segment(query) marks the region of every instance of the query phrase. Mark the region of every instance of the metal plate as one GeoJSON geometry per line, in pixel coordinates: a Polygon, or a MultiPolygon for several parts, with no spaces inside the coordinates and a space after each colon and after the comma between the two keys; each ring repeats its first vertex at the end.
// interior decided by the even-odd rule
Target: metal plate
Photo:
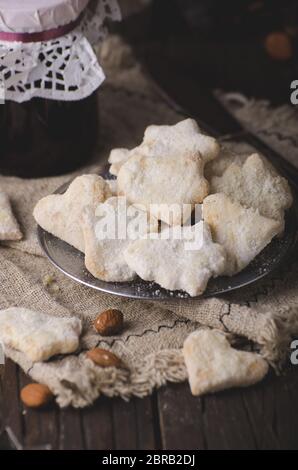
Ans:
{"type": "MultiPolygon", "coordinates": [[[[86,270],[84,262],[84,255],[73,247],[47,232],[38,226],[38,236],[41,247],[51,262],[61,271],[67,276],[80,283],[91,288],[108,293],[130,298],[147,300],[170,301],[176,299],[193,299],[187,293],[180,291],[170,291],[163,289],[158,285],[152,282],[143,281],[139,278],[131,282],[119,283],[101,281],[95,278],[86,270]]],[[[264,277],[270,273],[289,257],[296,243],[298,222],[295,207],[298,201],[294,201],[292,208],[286,215],[285,231],[282,238],[276,238],[241,272],[231,277],[219,277],[215,279],[210,279],[208,286],[204,294],[199,298],[220,295],[251,284],[264,277]]],[[[61,194],[67,189],[69,183],[56,190],[56,193],[61,194]]],[[[110,175],[105,174],[102,176],[112,178],[110,175]]]]}

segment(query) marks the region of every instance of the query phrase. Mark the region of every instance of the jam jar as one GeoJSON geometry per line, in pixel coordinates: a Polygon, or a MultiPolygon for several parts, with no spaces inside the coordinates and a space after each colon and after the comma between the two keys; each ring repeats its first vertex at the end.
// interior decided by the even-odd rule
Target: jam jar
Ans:
{"type": "Polygon", "coordinates": [[[63,174],[85,164],[92,156],[99,133],[98,116],[98,88],[104,80],[104,75],[92,46],[103,40],[105,19],[120,19],[120,14],[116,0],[43,0],[0,0],[0,174],[11,175],[30,178],[63,174]]]}

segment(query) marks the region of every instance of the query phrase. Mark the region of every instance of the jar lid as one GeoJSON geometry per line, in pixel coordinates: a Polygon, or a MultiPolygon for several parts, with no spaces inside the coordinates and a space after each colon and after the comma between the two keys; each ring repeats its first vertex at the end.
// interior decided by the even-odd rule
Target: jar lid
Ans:
{"type": "Polygon", "coordinates": [[[55,25],[55,28],[39,31],[12,31],[4,32],[0,30],[0,100],[11,100],[21,103],[36,97],[57,100],[70,101],[83,99],[95,91],[101,84],[105,77],[104,73],[98,62],[96,54],[91,45],[100,44],[107,33],[106,20],[121,20],[121,14],[117,0],[0,0],[0,17],[3,21],[3,13],[7,13],[9,8],[2,9],[2,5],[9,3],[9,7],[20,5],[18,20],[24,25],[24,12],[30,12],[26,17],[26,24],[29,24],[28,18],[34,19],[38,27],[42,27],[55,25]],[[33,34],[35,40],[28,41],[28,36],[32,39],[33,34]],[[61,24],[67,17],[68,23],[61,24]]]}
{"type": "Polygon", "coordinates": [[[90,0],[0,0],[0,31],[7,32],[29,33],[45,31],[59,27],[75,21],[88,4],[90,0]]]}

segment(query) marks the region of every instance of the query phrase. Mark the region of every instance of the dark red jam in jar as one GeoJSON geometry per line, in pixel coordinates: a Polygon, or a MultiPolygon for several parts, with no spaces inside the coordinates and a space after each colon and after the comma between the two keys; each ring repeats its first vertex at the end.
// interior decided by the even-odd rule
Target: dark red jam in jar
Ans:
{"type": "Polygon", "coordinates": [[[0,108],[0,174],[13,175],[30,178],[62,174],[73,170],[87,163],[92,155],[99,130],[98,119],[97,96],[95,92],[88,97],[78,101],[61,101],[37,98],[21,103],[6,101],[0,108]]]}
{"type": "Polygon", "coordinates": [[[23,0],[0,0],[0,140],[0,173],[30,178],[63,174],[86,164],[92,155],[99,132],[98,121],[97,90],[104,79],[104,74],[98,62],[92,45],[102,40],[105,18],[121,19],[116,0],[31,0],[27,2],[23,0]]]}

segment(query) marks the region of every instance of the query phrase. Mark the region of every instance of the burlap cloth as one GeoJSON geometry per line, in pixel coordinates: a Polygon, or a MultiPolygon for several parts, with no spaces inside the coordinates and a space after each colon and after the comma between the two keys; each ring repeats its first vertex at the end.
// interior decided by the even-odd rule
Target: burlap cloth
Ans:
{"type": "MultiPolygon", "coordinates": [[[[151,393],[153,389],[169,381],[178,382],[186,380],[187,376],[180,348],[187,335],[198,328],[207,327],[217,328],[230,334],[232,339],[240,339],[251,348],[257,349],[276,369],[287,356],[291,336],[298,332],[298,263],[294,263],[252,287],[243,289],[224,298],[212,298],[171,305],[142,301],[129,300],[93,291],[68,279],[56,270],[43,255],[38,244],[32,210],[38,199],[52,192],[71,176],[34,180],[23,180],[16,178],[0,177],[0,187],[10,195],[14,209],[25,235],[23,242],[3,244],[0,250],[0,307],[22,306],[57,316],[77,316],[81,318],[84,326],[80,350],[77,354],[55,358],[45,363],[30,363],[22,353],[7,349],[6,354],[15,361],[36,381],[47,384],[55,394],[60,406],[83,407],[90,404],[101,394],[128,398],[133,395],[141,397],[151,393]],[[120,336],[100,338],[92,328],[91,324],[96,314],[107,308],[120,308],[125,315],[125,330],[120,336]],[[109,348],[122,357],[129,370],[104,369],[97,367],[85,358],[84,351],[95,346],[109,348]],[[56,283],[44,287],[44,278],[49,275],[54,276],[56,283]]],[[[128,147],[135,146],[141,140],[145,127],[150,124],[175,123],[183,117],[170,108],[134,61],[128,48],[120,44],[117,38],[110,38],[103,51],[104,65],[109,77],[99,95],[102,129],[101,141],[105,145],[98,148],[96,165],[83,171],[96,171],[106,160],[110,149],[117,146],[128,147]]],[[[260,127],[267,119],[278,111],[270,110],[267,105],[263,111],[260,127]]],[[[297,129],[297,114],[286,111],[289,120],[293,130],[297,129]]],[[[295,142],[287,141],[285,148],[287,154],[297,153],[295,142]]],[[[269,131],[275,136],[279,134],[279,119],[269,131]]],[[[254,113],[256,106],[242,102],[242,109],[250,105],[250,115],[257,119],[254,113]]],[[[248,151],[243,145],[239,151],[248,151]]]]}

